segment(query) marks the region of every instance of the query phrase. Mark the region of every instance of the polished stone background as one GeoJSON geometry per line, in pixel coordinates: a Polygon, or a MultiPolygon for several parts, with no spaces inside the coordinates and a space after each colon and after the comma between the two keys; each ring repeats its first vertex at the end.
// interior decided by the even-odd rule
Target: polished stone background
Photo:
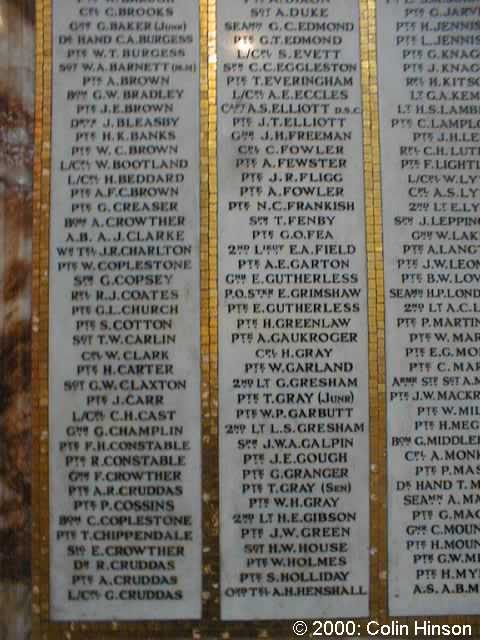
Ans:
{"type": "Polygon", "coordinates": [[[31,465],[30,422],[31,416],[30,341],[31,301],[30,290],[31,260],[34,64],[34,0],[0,0],[0,285],[1,289],[0,318],[0,640],[13,640],[30,638],[30,525],[31,465]]]}

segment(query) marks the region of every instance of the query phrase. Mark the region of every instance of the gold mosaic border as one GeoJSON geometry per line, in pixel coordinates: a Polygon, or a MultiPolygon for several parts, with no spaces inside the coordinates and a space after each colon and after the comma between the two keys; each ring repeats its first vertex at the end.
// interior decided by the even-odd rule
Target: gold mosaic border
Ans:
{"type": "Polygon", "coordinates": [[[48,534],[49,520],[48,437],[48,310],[49,289],[48,280],[49,244],[50,162],[52,42],[51,27],[51,7],[48,0],[38,0],[36,6],[35,151],[33,201],[33,225],[32,332],[32,479],[32,626],[34,638],[46,638],[41,620],[48,615],[49,579],[48,569],[49,559],[48,534]]]}
{"type": "Polygon", "coordinates": [[[369,372],[370,443],[370,618],[376,620],[385,618],[386,612],[387,514],[386,491],[386,443],[384,337],[385,332],[384,311],[383,247],[381,205],[380,161],[377,72],[376,59],[376,31],[375,0],[361,0],[361,51],[364,145],[364,179],[367,245],[368,285],[369,372]]]}
{"type": "MultiPolygon", "coordinates": [[[[216,554],[216,540],[218,529],[218,479],[215,471],[218,467],[215,424],[212,420],[211,400],[212,388],[211,344],[212,336],[210,324],[210,268],[211,245],[210,192],[211,171],[210,166],[210,101],[208,56],[209,52],[209,0],[200,0],[200,133],[201,155],[200,187],[201,199],[201,243],[200,247],[201,259],[201,337],[202,405],[202,475],[203,494],[202,517],[203,566],[202,579],[202,620],[211,618],[216,611],[215,596],[216,573],[215,568],[218,562],[216,554]]],[[[193,636],[201,630],[192,631],[193,636]]]]}
{"type": "Polygon", "coordinates": [[[207,637],[220,623],[220,564],[219,541],[220,520],[219,505],[218,411],[218,318],[217,255],[218,251],[217,234],[217,127],[216,92],[217,69],[216,52],[216,0],[206,0],[208,5],[207,52],[206,60],[207,70],[208,112],[208,167],[209,173],[208,186],[209,196],[208,209],[209,231],[209,257],[208,298],[210,349],[209,353],[210,383],[210,411],[208,425],[208,431],[210,439],[210,449],[205,451],[203,462],[207,485],[210,489],[208,509],[210,514],[210,521],[204,535],[209,536],[210,562],[207,575],[210,582],[210,607],[205,607],[203,616],[207,637]]]}
{"type": "MultiPolygon", "coordinates": [[[[32,288],[33,316],[32,376],[33,388],[32,444],[33,452],[32,467],[33,483],[32,506],[32,587],[33,591],[32,628],[34,640],[101,640],[105,638],[191,638],[199,638],[204,629],[201,621],[130,622],[120,623],[56,623],[49,620],[49,495],[48,428],[49,255],[49,233],[51,162],[50,151],[52,125],[51,121],[52,87],[52,0],[36,0],[36,40],[35,147],[33,206],[33,283],[32,288]]],[[[204,613],[210,616],[211,603],[210,593],[214,587],[211,568],[213,555],[215,559],[215,511],[210,505],[216,501],[209,498],[217,492],[217,479],[211,472],[216,466],[216,444],[211,438],[212,426],[209,391],[212,387],[210,379],[209,281],[209,182],[208,159],[209,152],[208,123],[209,104],[207,56],[208,0],[199,0],[200,64],[199,72],[200,90],[200,297],[201,390],[203,467],[203,598],[204,613]]]]}
{"type": "Polygon", "coordinates": [[[32,276],[32,437],[32,547],[31,551],[32,559],[32,633],[34,638],[40,638],[39,622],[40,616],[40,534],[39,520],[40,516],[40,466],[39,462],[40,444],[40,417],[39,413],[40,389],[40,344],[38,311],[40,303],[40,244],[41,190],[42,109],[43,97],[43,57],[44,53],[43,32],[43,7],[42,0],[37,0],[35,7],[36,38],[35,45],[35,121],[34,134],[35,154],[33,172],[33,215],[32,248],[33,271],[32,276]]]}

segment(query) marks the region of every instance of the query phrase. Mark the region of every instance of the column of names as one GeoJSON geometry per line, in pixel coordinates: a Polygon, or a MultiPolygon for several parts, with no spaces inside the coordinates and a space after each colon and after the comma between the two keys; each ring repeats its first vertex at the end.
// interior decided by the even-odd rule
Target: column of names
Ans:
{"type": "Polygon", "coordinates": [[[479,515],[480,429],[479,387],[480,235],[480,151],[479,8],[476,2],[431,3],[381,0],[378,7],[378,41],[386,304],[386,375],[388,412],[389,542],[389,602],[391,615],[473,614],[477,612],[480,569],[479,515]]]}
{"type": "Polygon", "coordinates": [[[198,7],[179,0],[129,3],[120,0],[71,3],[53,1],[53,66],[49,310],[50,574],[51,616],[53,620],[191,619],[200,617],[201,589],[201,448],[199,323],[199,164],[198,7]]]}
{"type": "Polygon", "coordinates": [[[270,619],[323,616],[364,615],[368,614],[369,552],[368,375],[367,303],[358,3],[340,0],[315,2],[226,2],[217,2],[218,66],[218,107],[219,397],[221,524],[221,602],[223,619],[270,619]]]}

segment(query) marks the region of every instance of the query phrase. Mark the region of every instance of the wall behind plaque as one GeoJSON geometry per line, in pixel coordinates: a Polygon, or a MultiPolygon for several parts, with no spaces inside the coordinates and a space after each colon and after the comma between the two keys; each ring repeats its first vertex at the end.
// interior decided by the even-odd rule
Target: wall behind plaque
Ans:
{"type": "Polygon", "coordinates": [[[31,271],[32,176],[33,154],[34,68],[34,0],[0,0],[0,288],[0,640],[18,640],[30,637],[30,564],[31,560],[30,545],[31,446],[30,438],[31,398],[30,393],[31,297],[30,293],[31,271]]]}

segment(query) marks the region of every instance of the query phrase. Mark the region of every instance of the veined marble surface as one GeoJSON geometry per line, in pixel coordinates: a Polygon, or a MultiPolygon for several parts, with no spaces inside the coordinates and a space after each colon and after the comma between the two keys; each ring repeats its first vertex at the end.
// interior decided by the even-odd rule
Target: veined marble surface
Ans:
{"type": "Polygon", "coordinates": [[[34,62],[33,0],[0,0],[0,284],[0,566],[0,640],[17,640],[30,637],[30,512],[31,477],[30,421],[31,413],[30,381],[31,251],[33,132],[34,62]]]}

